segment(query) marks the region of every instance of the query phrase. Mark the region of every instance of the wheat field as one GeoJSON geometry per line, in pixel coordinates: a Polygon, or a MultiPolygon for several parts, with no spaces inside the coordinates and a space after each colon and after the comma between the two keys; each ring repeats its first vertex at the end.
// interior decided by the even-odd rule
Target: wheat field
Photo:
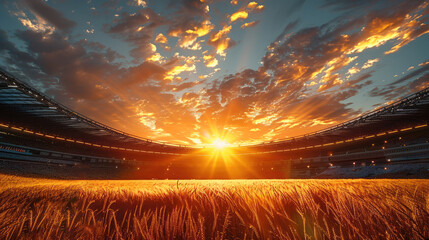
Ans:
{"type": "Polygon", "coordinates": [[[0,175],[0,239],[396,239],[427,239],[429,235],[429,180],[221,180],[126,180],[52,180],[0,175]]]}

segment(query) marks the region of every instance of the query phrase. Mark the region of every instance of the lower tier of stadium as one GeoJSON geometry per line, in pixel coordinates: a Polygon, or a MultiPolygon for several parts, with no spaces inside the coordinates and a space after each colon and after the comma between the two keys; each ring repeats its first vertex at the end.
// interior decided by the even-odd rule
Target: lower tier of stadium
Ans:
{"type": "Polygon", "coordinates": [[[290,145],[286,148],[273,149],[260,147],[256,151],[248,148],[238,147],[231,147],[220,150],[212,148],[199,148],[191,149],[186,152],[176,153],[123,148],[79,141],[58,136],[54,137],[15,126],[0,124],[0,159],[4,170],[16,171],[18,166],[22,165],[22,171],[26,168],[33,170],[28,172],[58,177],[98,179],[204,179],[251,178],[306,178],[322,176],[328,169],[343,168],[352,168],[358,169],[363,167],[380,166],[387,169],[394,165],[403,164],[426,164],[429,168],[429,126],[425,124],[399,129],[395,129],[370,135],[358,136],[352,139],[339,139],[338,141],[321,144],[316,142],[297,146],[290,145]]]}

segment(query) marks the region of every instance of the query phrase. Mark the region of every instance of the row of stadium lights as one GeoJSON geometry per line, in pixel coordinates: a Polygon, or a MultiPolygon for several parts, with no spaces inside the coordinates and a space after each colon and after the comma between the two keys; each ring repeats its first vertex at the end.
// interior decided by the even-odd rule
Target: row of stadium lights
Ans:
{"type": "MultiPolygon", "coordinates": [[[[408,128],[399,130],[397,130],[388,132],[387,134],[391,133],[395,133],[401,131],[401,132],[404,131],[408,130],[413,129],[413,127],[408,128]]],[[[427,124],[425,125],[419,125],[415,127],[414,128],[419,128],[427,126],[427,124]]],[[[361,138],[356,138],[353,140],[360,140],[364,138],[370,138],[368,137],[359,137],[361,138]]],[[[380,148],[384,150],[387,147],[383,146],[380,148]]],[[[389,142],[386,140],[384,140],[384,144],[386,144],[389,142]]],[[[384,134],[377,134],[377,136],[386,135],[384,134]]],[[[373,143],[370,145],[373,147],[376,145],[373,143]]],[[[333,156],[333,153],[329,153],[329,156],[333,156]]],[[[406,147],[406,144],[402,144],[402,146],[406,147]]],[[[398,137],[399,140],[403,139],[401,138],[403,137],[398,137]]],[[[332,162],[331,164],[330,162],[330,166],[333,166],[332,162]]],[[[300,160],[302,160],[302,157],[300,157],[300,160]]],[[[372,137],[373,135],[369,136],[372,137]]],[[[428,143],[428,141],[425,142],[428,143]]],[[[307,166],[308,168],[310,167],[308,166],[307,166]]],[[[348,141],[347,139],[346,142],[348,141]]],[[[390,163],[390,158],[389,161],[390,163]]],[[[337,141],[336,143],[338,143],[337,141]]],[[[355,164],[354,162],[353,164],[355,164]]]]}
{"type": "MultiPolygon", "coordinates": [[[[148,153],[162,154],[173,155],[183,155],[176,153],[170,153],[149,151],[134,149],[129,149],[118,147],[109,146],[92,143],[71,139],[55,136],[45,134],[24,129],[25,128],[20,128],[0,123],[0,127],[4,127],[14,129],[12,130],[22,131],[26,133],[48,138],[75,143],[87,145],[95,147],[111,149],[127,151],[139,152],[148,153]]],[[[403,129],[384,132],[377,134],[355,138],[341,141],[309,146],[305,147],[298,148],[277,150],[272,151],[249,153],[242,153],[237,155],[259,154],[280,152],[284,152],[316,148],[320,147],[352,142],[371,138],[395,133],[407,131],[428,126],[427,124],[422,124],[424,125],[420,125],[413,127],[403,128],[403,129]]],[[[385,149],[385,146],[382,146],[382,149],[385,149]]],[[[372,146],[376,146],[373,143],[372,146]]],[[[387,140],[384,142],[387,143],[387,140]]]]}
{"type": "MultiPolygon", "coordinates": [[[[425,124],[422,124],[424,125],[420,125],[413,127],[403,128],[403,129],[384,132],[377,134],[354,138],[341,141],[333,142],[324,144],[314,145],[309,146],[305,147],[289,149],[276,150],[263,152],[247,153],[243,153],[237,155],[261,154],[267,153],[286,152],[300,150],[315,148],[333,145],[344,143],[348,143],[350,142],[362,140],[380,136],[382,136],[399,132],[402,132],[410,130],[425,127],[429,125],[425,124]]],[[[384,145],[381,149],[385,149],[384,145]]]]}
{"type": "MultiPolygon", "coordinates": [[[[372,167],[373,166],[375,166],[375,162],[373,159],[371,162],[372,167]]],[[[333,163],[329,163],[329,166],[332,167],[335,165],[333,163]]],[[[389,163],[391,162],[391,159],[387,159],[386,162],[389,163]]],[[[356,167],[356,162],[351,163],[353,164],[353,167],[356,167]]],[[[309,168],[312,166],[308,165],[307,164],[307,168],[309,168]]],[[[389,168],[385,167],[384,166],[384,170],[386,170],[389,168]]]]}
{"type": "Polygon", "coordinates": [[[148,151],[136,149],[129,149],[118,147],[109,146],[86,142],[72,139],[55,136],[50,135],[32,131],[25,129],[3,124],[0,123],[0,127],[4,127],[19,131],[25,132],[26,133],[48,138],[53,139],[64,141],[81,144],[100,148],[114,149],[117,150],[129,151],[147,153],[151,153],[169,155],[182,155],[180,154],[174,153],[158,152],[152,151],[148,151]]]}

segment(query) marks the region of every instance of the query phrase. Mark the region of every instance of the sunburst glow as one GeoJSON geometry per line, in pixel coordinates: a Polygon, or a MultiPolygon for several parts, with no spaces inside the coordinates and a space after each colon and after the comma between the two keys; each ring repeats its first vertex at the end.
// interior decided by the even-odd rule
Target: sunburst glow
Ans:
{"type": "Polygon", "coordinates": [[[221,150],[228,146],[229,144],[229,143],[221,139],[218,138],[214,140],[212,144],[213,146],[214,147],[219,150],[221,150]]]}

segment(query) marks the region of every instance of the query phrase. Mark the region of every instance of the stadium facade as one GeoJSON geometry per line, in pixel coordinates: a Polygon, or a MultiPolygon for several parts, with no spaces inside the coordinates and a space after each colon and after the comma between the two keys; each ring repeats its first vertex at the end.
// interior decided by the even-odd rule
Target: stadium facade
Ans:
{"type": "Polygon", "coordinates": [[[161,143],[129,134],[110,127],[88,118],[58,103],[36,90],[30,87],[4,71],[0,71],[0,150],[1,168],[10,171],[36,173],[57,177],[86,178],[138,178],[145,179],[224,178],[283,178],[314,177],[331,168],[345,167],[357,169],[361,166],[406,164],[417,163],[429,164],[429,129],[428,125],[429,113],[429,87],[391,104],[346,122],[324,130],[300,136],[252,145],[228,147],[228,154],[212,149],[161,143]]]}

